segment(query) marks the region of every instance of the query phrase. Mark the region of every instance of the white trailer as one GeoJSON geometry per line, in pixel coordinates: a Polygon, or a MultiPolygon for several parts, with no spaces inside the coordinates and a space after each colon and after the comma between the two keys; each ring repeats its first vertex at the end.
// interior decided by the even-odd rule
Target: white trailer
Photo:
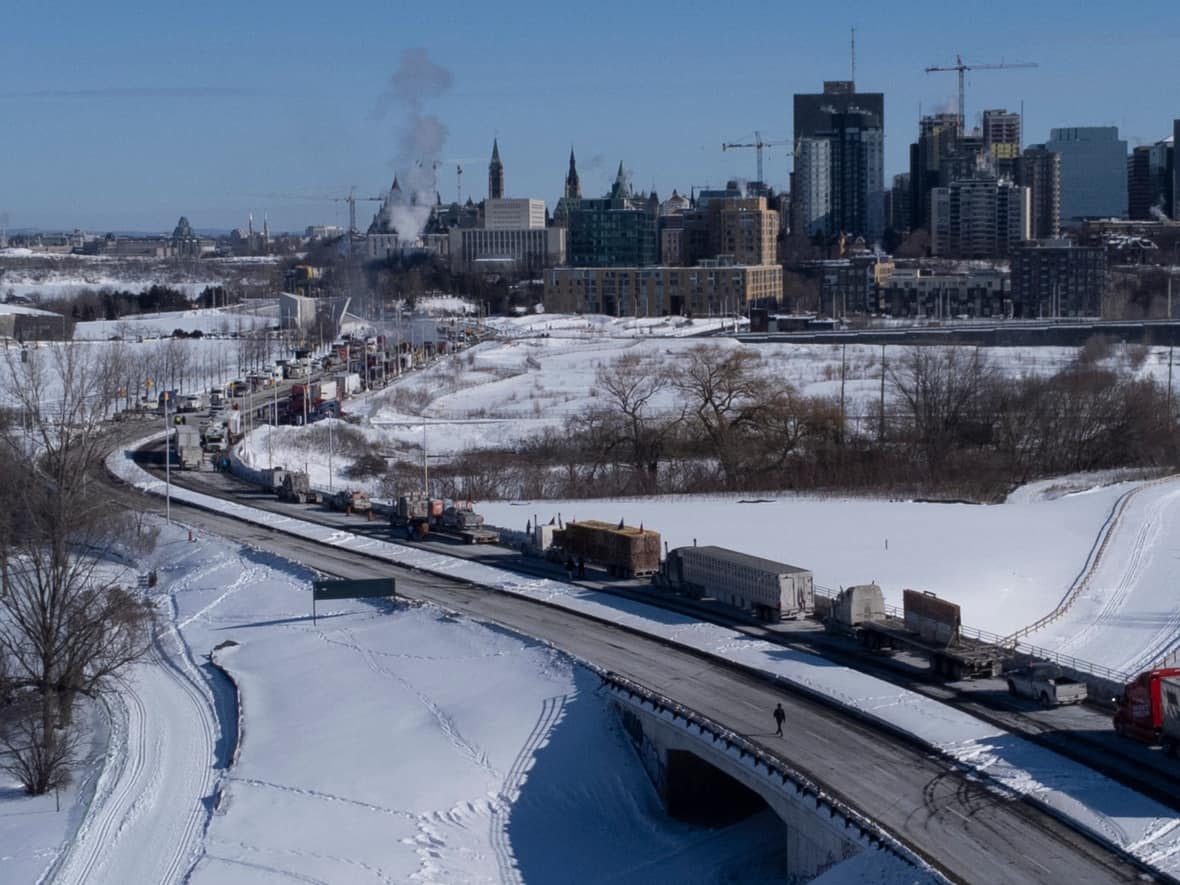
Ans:
{"type": "Polygon", "coordinates": [[[722,603],[752,612],[761,619],[773,621],[808,616],[814,612],[814,585],[812,573],[806,569],[716,546],[690,546],[671,550],[664,565],[664,578],[668,584],[696,596],[713,598],[722,603]]]}
{"type": "Polygon", "coordinates": [[[176,456],[181,469],[199,469],[203,453],[201,435],[200,431],[196,426],[188,425],[178,425],[175,429],[176,456]]]}

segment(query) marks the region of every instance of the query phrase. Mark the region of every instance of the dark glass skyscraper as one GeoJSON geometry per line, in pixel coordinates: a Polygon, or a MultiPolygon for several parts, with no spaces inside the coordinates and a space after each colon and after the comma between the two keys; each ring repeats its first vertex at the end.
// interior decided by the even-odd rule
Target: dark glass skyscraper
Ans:
{"type": "Polygon", "coordinates": [[[795,94],[794,101],[795,174],[792,198],[795,203],[793,216],[809,235],[832,235],[843,233],[873,241],[879,239],[885,229],[884,206],[884,93],[857,93],[853,81],[827,81],[821,94],[795,94]]]}

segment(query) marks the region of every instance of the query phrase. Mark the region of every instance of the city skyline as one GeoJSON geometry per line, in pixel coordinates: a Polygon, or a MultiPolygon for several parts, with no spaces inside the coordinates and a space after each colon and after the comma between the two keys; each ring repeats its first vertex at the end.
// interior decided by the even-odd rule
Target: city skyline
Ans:
{"type": "MultiPolygon", "coordinates": [[[[637,190],[670,193],[756,177],[754,150],[720,151],[721,142],[791,139],[793,94],[821,92],[823,81],[850,78],[849,27],[855,25],[857,91],[885,93],[885,181],[908,169],[908,146],[916,137],[919,114],[954,109],[955,75],[924,72],[924,66],[966,62],[1036,61],[1038,69],[968,73],[967,120],[975,126],[984,108],[1024,109],[1024,143],[1046,142],[1053,127],[1115,125],[1130,149],[1168,136],[1179,112],[1152,83],[1161,76],[1159,59],[1176,58],[1180,38],[1153,26],[1170,8],[1150,1],[1112,35],[1108,12],[1061,3],[992,5],[989,21],[964,24],[961,12],[931,3],[908,9],[903,18],[868,3],[836,3],[817,11],[755,4],[727,22],[702,3],[640,9],[606,2],[580,22],[550,5],[529,3],[467,10],[360,2],[346,17],[324,19],[323,8],[300,4],[241,6],[215,1],[195,10],[132,13],[73,3],[9,11],[10,33],[20,36],[0,65],[0,111],[6,119],[0,215],[9,228],[79,228],[97,230],[170,230],[181,214],[203,229],[244,228],[249,211],[279,232],[319,223],[347,226],[347,204],[314,197],[383,196],[393,179],[411,116],[439,121],[438,190],[446,203],[457,198],[456,166],[463,166],[462,198],[483,199],[493,139],[499,140],[506,196],[543,198],[552,210],[562,193],[572,144],[585,197],[606,194],[621,161],[637,190]],[[434,82],[390,82],[415,47],[440,73],[434,82]]],[[[765,149],[766,183],[786,191],[792,162],[785,147],[765,149]]],[[[357,220],[366,226],[374,204],[362,204],[357,220]]]]}

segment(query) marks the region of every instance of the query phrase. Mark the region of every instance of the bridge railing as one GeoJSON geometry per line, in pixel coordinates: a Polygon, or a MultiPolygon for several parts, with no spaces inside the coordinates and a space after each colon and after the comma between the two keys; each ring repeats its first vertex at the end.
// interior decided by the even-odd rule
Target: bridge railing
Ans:
{"type": "Polygon", "coordinates": [[[825,805],[845,819],[849,827],[855,829],[866,844],[889,852],[910,865],[933,872],[932,865],[915,850],[887,831],[883,827],[854,809],[849,803],[786,764],[784,760],[729,728],[701,713],[616,673],[585,662],[610,688],[621,691],[663,710],[696,726],[703,733],[707,732],[739,751],[740,757],[749,756],[758,765],[782,778],[784,784],[790,782],[800,795],[814,799],[817,805],[825,805]]]}

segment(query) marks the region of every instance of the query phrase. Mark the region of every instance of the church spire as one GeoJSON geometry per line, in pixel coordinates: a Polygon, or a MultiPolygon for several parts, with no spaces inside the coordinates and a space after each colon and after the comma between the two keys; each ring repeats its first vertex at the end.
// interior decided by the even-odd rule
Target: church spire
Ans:
{"type": "Polygon", "coordinates": [[[611,191],[611,198],[621,198],[627,196],[628,190],[625,172],[622,161],[620,161],[615,181],[611,191]]]}
{"type": "Polygon", "coordinates": [[[489,199],[502,199],[504,195],[504,174],[498,148],[498,139],[494,138],[492,155],[489,167],[489,178],[488,195],[489,199]]]}
{"type": "Polygon", "coordinates": [[[574,151],[571,146],[569,161],[569,169],[565,181],[565,191],[564,196],[568,199],[581,199],[580,183],[576,167],[574,151]]]}

